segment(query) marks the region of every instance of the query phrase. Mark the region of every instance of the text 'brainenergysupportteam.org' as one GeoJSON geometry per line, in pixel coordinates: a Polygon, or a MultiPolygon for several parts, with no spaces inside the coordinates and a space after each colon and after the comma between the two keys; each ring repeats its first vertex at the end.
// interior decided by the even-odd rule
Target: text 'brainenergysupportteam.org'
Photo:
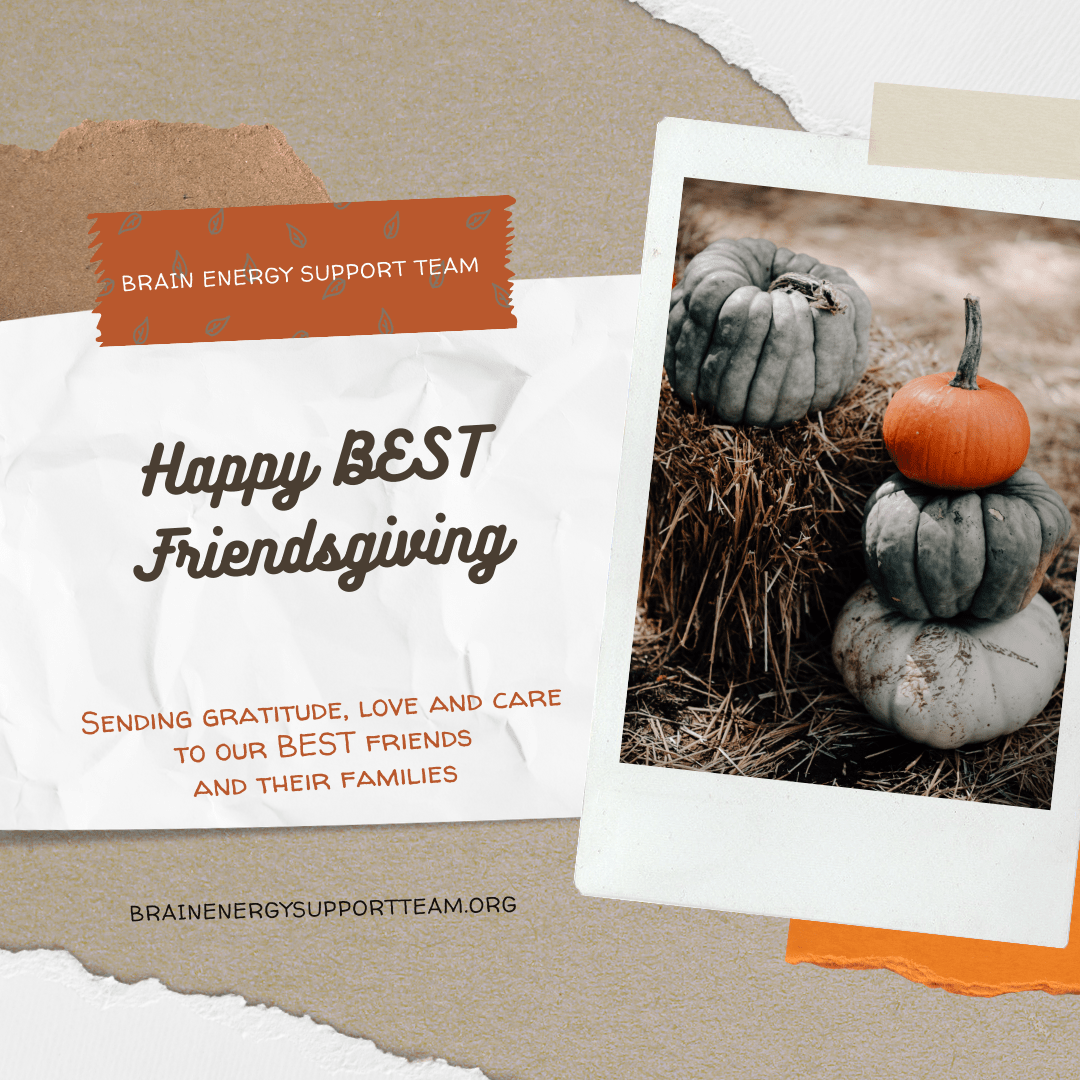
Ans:
{"type": "Polygon", "coordinates": [[[167,922],[226,921],[256,919],[295,919],[354,916],[413,916],[439,914],[511,914],[517,910],[516,898],[510,895],[490,896],[453,899],[432,897],[346,900],[239,902],[222,903],[216,902],[130,905],[129,916],[131,922],[167,922]]]}

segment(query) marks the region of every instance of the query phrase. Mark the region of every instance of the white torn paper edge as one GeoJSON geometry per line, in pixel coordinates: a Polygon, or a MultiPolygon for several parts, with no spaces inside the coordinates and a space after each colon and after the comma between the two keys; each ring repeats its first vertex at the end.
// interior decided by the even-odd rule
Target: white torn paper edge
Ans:
{"type": "Polygon", "coordinates": [[[248,1005],[239,995],[211,996],[175,993],[153,978],[130,985],[88,973],[70,953],[48,950],[0,951],[0,1044],[3,1048],[3,1074],[13,1079],[66,1080],[70,1077],[115,1080],[186,1080],[209,1077],[249,1080],[485,1080],[480,1069],[456,1067],[441,1059],[408,1060],[382,1051],[371,1041],[347,1036],[306,1016],[297,1018],[274,1007],[248,1005]]]}
{"type": "Polygon", "coordinates": [[[869,138],[874,82],[966,90],[1080,99],[1080,23],[1070,0],[1036,0],[1032,3],[973,6],[936,0],[911,0],[904,4],[869,4],[855,0],[835,0],[828,4],[809,4],[793,0],[749,4],[727,0],[635,0],[654,17],[688,29],[718,51],[726,61],[749,72],[760,85],[784,99],[796,121],[809,132],[869,138]]]}

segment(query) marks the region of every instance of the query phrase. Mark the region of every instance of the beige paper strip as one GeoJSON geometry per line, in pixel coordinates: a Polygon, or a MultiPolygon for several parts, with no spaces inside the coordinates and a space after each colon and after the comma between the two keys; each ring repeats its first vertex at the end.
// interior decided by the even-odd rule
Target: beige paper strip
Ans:
{"type": "Polygon", "coordinates": [[[868,163],[880,165],[1072,179],[1080,179],[1080,101],[1075,100],[875,83],[868,163]]]}

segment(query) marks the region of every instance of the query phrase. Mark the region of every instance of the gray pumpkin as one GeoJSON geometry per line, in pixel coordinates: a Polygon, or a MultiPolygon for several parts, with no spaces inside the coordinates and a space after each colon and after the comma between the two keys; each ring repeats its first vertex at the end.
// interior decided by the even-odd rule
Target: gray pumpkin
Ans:
{"type": "Polygon", "coordinates": [[[882,603],[912,619],[947,618],[966,613],[983,620],[997,620],[1010,617],[1027,606],[1038,591],[1047,568],[1064,544],[1071,529],[1071,517],[1059,495],[1035,472],[1022,466],[1012,477],[998,485],[977,491],[959,492],[927,487],[896,472],[869,497],[863,517],[863,551],[867,573],[882,603]]]}
{"type": "Polygon", "coordinates": [[[689,262],[682,280],[672,292],[665,363],[669,383],[681,402],[706,404],[725,423],[778,427],[834,405],[854,386],[869,364],[870,301],[844,270],[818,262],[813,256],[794,253],[765,239],[722,240],[712,243],[689,262]]]}

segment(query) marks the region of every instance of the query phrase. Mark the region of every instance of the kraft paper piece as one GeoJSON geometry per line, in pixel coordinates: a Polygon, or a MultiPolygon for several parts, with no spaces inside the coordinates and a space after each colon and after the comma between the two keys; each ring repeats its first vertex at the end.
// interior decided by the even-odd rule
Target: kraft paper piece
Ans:
{"type": "Polygon", "coordinates": [[[426,332],[514,327],[508,263],[511,198],[480,196],[471,198],[401,200],[186,211],[124,212],[98,215],[91,224],[100,269],[98,313],[101,343],[115,346],[186,342],[426,332]]]}
{"type": "Polygon", "coordinates": [[[987,93],[879,83],[874,88],[873,115],[868,156],[869,164],[1072,179],[1080,179],[1080,100],[987,93]]]}
{"type": "MultiPolygon", "coordinates": [[[[657,1052],[684,1076],[810,1076],[828,1066],[852,1076],[935,1076],[947,1041],[960,1048],[956,1076],[1023,1075],[1030,1061],[1067,1076],[1069,1041],[1045,1036],[1066,1018],[1055,999],[995,1010],[1001,1021],[988,1028],[980,1012],[900,984],[884,974],[841,980],[807,969],[783,971],[778,921],[596,902],[585,920],[561,878],[572,861],[574,822],[564,822],[287,832],[41,837],[34,844],[8,837],[1,885],[6,942],[56,941],[81,949],[100,971],[162,974],[190,991],[243,985],[247,997],[278,1000],[394,1044],[477,1062],[506,1076],[652,1077],[657,1052]],[[497,852],[510,877],[530,875],[541,916],[510,942],[496,932],[440,943],[403,935],[390,947],[346,929],[322,936],[266,940],[139,940],[106,923],[112,905],[143,888],[159,893],[169,882],[210,873],[246,885],[313,872],[317,884],[393,859],[403,882],[413,866],[445,865],[451,833],[454,871],[480,874],[497,852]],[[517,1025],[493,1024],[512,1001],[517,1025]],[[339,962],[332,978],[318,960],[325,953],[339,962]],[[382,983],[403,988],[401,995],[379,992],[382,983]],[[470,978],[480,964],[492,978],[470,978]]],[[[470,184],[518,193],[515,264],[531,277],[637,271],[653,124],[664,112],[732,122],[793,126],[781,104],[694,38],[628,4],[560,2],[531,9],[526,35],[491,3],[430,9],[433,31],[420,35],[408,20],[369,17],[361,29],[379,28],[361,55],[329,16],[306,22],[252,19],[244,6],[222,9],[219,39],[233,41],[235,55],[280,57],[274,109],[338,198],[468,193],[470,184]],[[445,61],[447,40],[474,43],[423,89],[415,75],[445,61]],[[374,91],[351,102],[338,96],[345,71],[374,91]],[[660,82],[636,77],[625,56],[638,57],[637,68],[667,75],[660,82]],[[399,135],[391,155],[380,135],[391,128],[399,135]],[[581,125],[582,103],[595,119],[581,125]]],[[[243,97],[250,65],[204,65],[207,42],[182,4],[138,26],[98,22],[144,41],[142,52],[114,48],[97,54],[96,81],[69,62],[85,28],[55,19],[37,39],[53,90],[29,99],[22,67],[10,66],[6,78],[25,119],[8,139],[44,149],[55,137],[55,116],[191,116],[228,126],[243,97]],[[158,55],[171,66],[155,81],[132,58],[158,55]]],[[[85,212],[106,204],[81,194],[80,182],[126,191],[130,174],[144,185],[110,206],[147,206],[219,133],[204,126],[202,139],[165,139],[153,155],[94,159],[67,157],[68,174],[19,192],[26,243],[0,289],[0,305],[36,258],[53,279],[87,280],[77,301],[52,284],[39,295],[89,309],[95,280],[85,264],[85,212]],[[78,209],[75,244],[59,249],[52,239],[54,188],[78,209]]],[[[272,147],[233,172],[233,181],[266,184],[276,177],[272,147]]],[[[210,167],[174,197],[217,188],[219,173],[210,167]]],[[[318,196],[301,192],[266,201],[310,202],[318,196]]]]}
{"type": "Polygon", "coordinates": [[[3,536],[0,540],[0,590],[9,616],[0,632],[0,827],[7,829],[180,828],[442,821],[578,815],[594,689],[637,286],[636,277],[516,282],[519,329],[108,348],[95,344],[95,315],[82,313],[0,323],[3,536]]]}
{"type": "Polygon", "coordinates": [[[440,1059],[409,1060],[384,1052],[368,1040],[348,1037],[306,1016],[295,1017],[273,1007],[247,1005],[239,995],[208,996],[174,993],[153,978],[130,985],[90,974],[68,953],[41,949],[14,953],[0,950],[0,1009],[6,1030],[19,1035],[5,1042],[4,1073],[12,1077],[117,1077],[154,1076],[156,1080],[181,1080],[198,1075],[247,1080],[484,1080],[480,1069],[455,1067],[440,1059]]]}
{"type": "Polygon", "coordinates": [[[717,49],[726,61],[748,70],[761,85],[782,97],[801,126],[812,133],[869,137],[874,82],[884,82],[1014,94],[1080,98],[1080,72],[1073,60],[1080,48],[1080,32],[1069,0],[1053,0],[1027,5],[1002,5],[980,11],[976,28],[967,7],[924,0],[886,7],[849,0],[836,0],[825,9],[790,0],[752,6],[732,0],[637,0],[653,16],[683,26],[717,49]]]}
{"type": "Polygon", "coordinates": [[[325,187],[290,147],[282,132],[268,125],[242,125],[222,131],[203,124],[165,124],[152,120],[83,123],[64,132],[49,150],[40,151],[0,145],[0,183],[12,209],[0,216],[0,247],[6,254],[0,262],[0,320],[92,309],[99,292],[95,263],[87,259],[88,214],[138,211],[329,202],[325,187]]]}

